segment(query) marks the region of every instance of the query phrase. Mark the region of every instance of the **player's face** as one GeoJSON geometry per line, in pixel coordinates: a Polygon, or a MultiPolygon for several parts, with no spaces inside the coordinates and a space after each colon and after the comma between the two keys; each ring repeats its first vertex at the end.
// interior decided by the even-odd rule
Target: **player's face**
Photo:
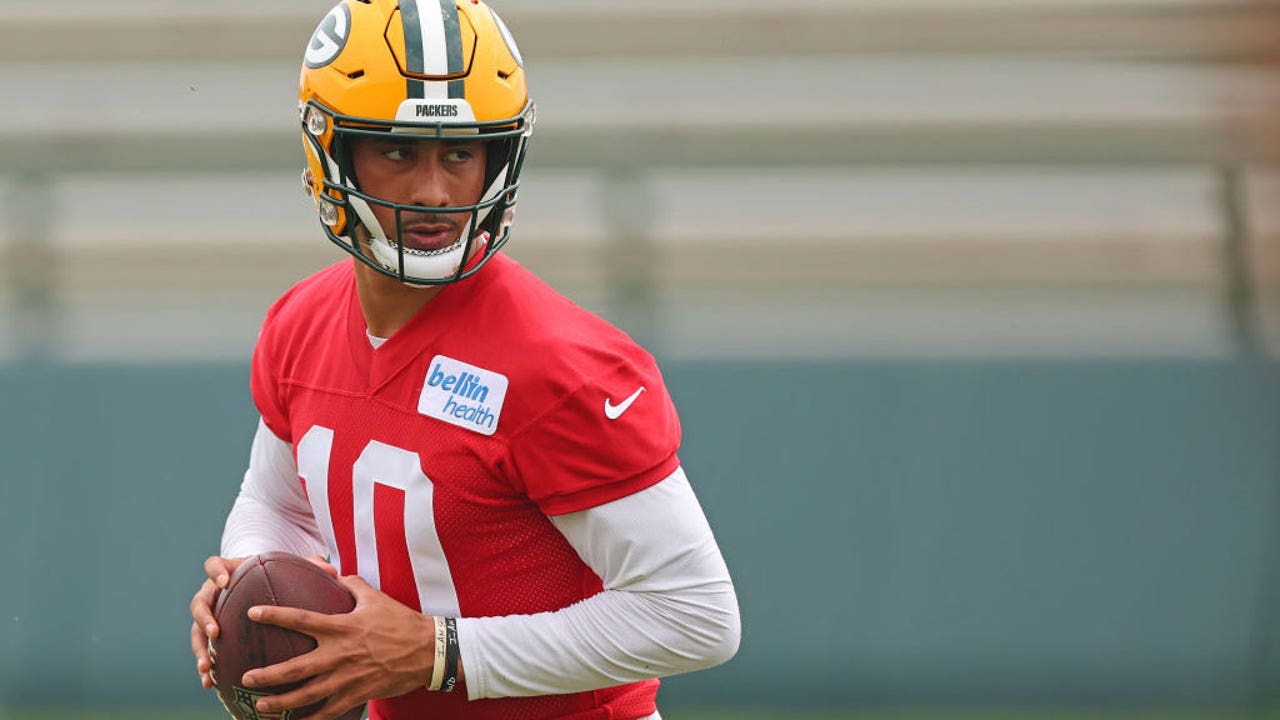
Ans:
{"type": "MultiPolygon", "coordinates": [[[[454,141],[361,137],[352,146],[352,162],[362,190],[372,196],[396,203],[436,207],[473,205],[482,198],[486,165],[486,143],[475,140],[454,141]]],[[[463,232],[468,231],[472,213],[421,213],[401,212],[401,237],[406,247],[421,250],[437,250],[453,244],[463,232]]],[[[372,203],[372,210],[388,237],[394,237],[397,215],[393,209],[372,203]]]]}

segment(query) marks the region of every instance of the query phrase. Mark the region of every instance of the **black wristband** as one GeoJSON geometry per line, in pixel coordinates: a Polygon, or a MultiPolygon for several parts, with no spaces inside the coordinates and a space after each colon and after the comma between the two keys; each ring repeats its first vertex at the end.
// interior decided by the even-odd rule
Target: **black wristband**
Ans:
{"type": "Polygon", "coordinates": [[[460,653],[455,618],[445,618],[446,632],[446,654],[444,676],[440,690],[444,692],[450,692],[454,690],[458,681],[458,668],[460,653]]]}

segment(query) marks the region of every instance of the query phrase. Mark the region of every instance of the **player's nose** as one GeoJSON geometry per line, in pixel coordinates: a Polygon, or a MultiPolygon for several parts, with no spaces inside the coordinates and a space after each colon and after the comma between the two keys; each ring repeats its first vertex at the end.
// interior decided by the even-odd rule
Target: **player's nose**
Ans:
{"type": "Polygon", "coordinates": [[[436,152],[425,152],[420,155],[412,177],[409,200],[411,204],[429,207],[446,207],[452,204],[447,172],[436,152]]]}

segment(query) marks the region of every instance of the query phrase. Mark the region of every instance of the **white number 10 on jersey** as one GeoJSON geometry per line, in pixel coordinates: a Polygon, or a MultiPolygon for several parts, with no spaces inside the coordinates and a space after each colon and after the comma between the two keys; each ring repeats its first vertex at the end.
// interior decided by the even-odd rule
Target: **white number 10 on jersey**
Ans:
{"type": "Polygon", "coordinates": [[[428,614],[455,617],[460,615],[455,588],[434,522],[434,486],[422,469],[419,456],[415,453],[376,441],[367,444],[350,470],[354,516],[341,526],[353,528],[357,568],[343,567],[329,502],[330,462],[334,437],[334,430],[317,425],[311,428],[297,444],[297,465],[318,525],[334,565],[344,574],[351,574],[353,570],[374,587],[389,593],[394,585],[402,596],[409,582],[415,587],[421,611],[428,614]],[[380,497],[397,499],[402,511],[389,521],[384,510],[382,527],[375,524],[375,505],[380,497]]]}

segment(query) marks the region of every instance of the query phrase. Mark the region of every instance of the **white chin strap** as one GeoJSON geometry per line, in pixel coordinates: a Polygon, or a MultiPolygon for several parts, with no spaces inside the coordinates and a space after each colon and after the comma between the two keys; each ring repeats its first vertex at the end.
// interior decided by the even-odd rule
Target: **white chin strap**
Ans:
{"type": "MultiPolygon", "coordinates": [[[[466,259],[466,229],[451,246],[428,254],[418,254],[406,249],[403,258],[405,276],[433,280],[442,280],[454,277],[466,259]]],[[[400,254],[396,243],[390,240],[367,202],[361,198],[348,196],[349,202],[370,235],[370,244],[374,257],[381,266],[395,274],[400,271],[400,254]]],[[[484,196],[487,201],[494,190],[504,188],[507,172],[505,167],[486,190],[484,196]]],[[[473,238],[472,249],[483,251],[491,237],[488,232],[480,232],[473,238]]],[[[483,225],[493,207],[489,205],[480,211],[475,226],[479,227],[483,225]]]]}
{"type": "MultiPolygon", "coordinates": [[[[421,255],[406,251],[404,255],[404,275],[408,278],[418,278],[434,280],[441,280],[453,277],[463,263],[466,246],[465,231],[452,245],[429,255],[421,255]]],[[[396,249],[385,237],[372,237],[370,244],[374,257],[383,267],[392,272],[399,272],[399,254],[396,249]]],[[[472,245],[472,249],[483,249],[488,241],[489,235],[486,231],[476,235],[472,245]]]]}

